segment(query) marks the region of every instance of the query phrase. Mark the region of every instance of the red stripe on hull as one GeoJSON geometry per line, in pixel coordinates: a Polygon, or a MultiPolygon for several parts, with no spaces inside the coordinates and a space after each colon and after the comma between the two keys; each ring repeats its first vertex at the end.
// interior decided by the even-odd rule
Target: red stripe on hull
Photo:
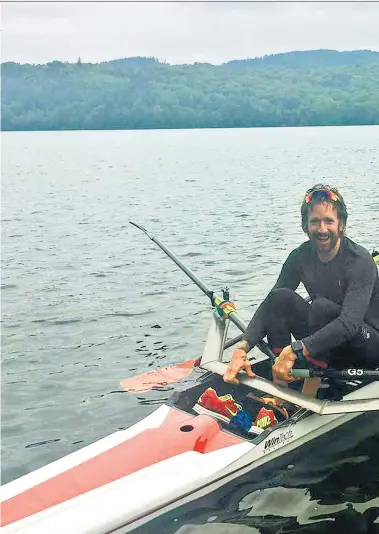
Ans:
{"type": "Polygon", "coordinates": [[[42,511],[109,483],[113,482],[134,472],[185,452],[193,450],[203,454],[240,443],[242,440],[229,434],[222,432],[217,422],[209,416],[192,416],[172,408],[159,428],[146,430],[132,438],[82,463],[7,500],[2,503],[2,516],[1,527],[42,511]],[[192,425],[194,430],[184,431],[179,429],[184,425],[192,425]]]}

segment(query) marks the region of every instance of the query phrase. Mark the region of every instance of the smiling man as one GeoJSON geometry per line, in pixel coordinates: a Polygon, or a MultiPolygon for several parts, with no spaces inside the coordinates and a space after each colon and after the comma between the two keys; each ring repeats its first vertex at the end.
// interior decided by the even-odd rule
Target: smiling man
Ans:
{"type": "MultiPolygon", "coordinates": [[[[363,366],[373,368],[379,366],[379,290],[378,271],[369,252],[345,236],[345,230],[348,213],[343,198],[336,188],[318,184],[307,191],[301,207],[301,226],[310,239],[291,252],[284,264],[279,277],[274,287],[258,309],[249,324],[242,340],[234,351],[224,378],[226,382],[238,383],[236,375],[243,368],[250,376],[254,376],[246,354],[266,335],[271,348],[278,356],[272,371],[275,383],[287,383],[292,380],[289,373],[293,366],[305,367],[309,365],[338,368],[363,366]],[[311,299],[308,303],[295,291],[302,282],[311,299]],[[291,343],[291,335],[297,340],[291,343]]],[[[303,393],[313,395],[318,391],[319,379],[307,379],[303,387],[303,393]]]]}

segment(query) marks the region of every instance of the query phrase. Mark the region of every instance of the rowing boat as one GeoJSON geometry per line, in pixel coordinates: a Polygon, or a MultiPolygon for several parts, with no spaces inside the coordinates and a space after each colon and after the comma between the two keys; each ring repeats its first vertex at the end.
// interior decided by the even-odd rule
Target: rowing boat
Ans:
{"type": "Polygon", "coordinates": [[[255,379],[240,372],[239,385],[226,384],[221,380],[227,364],[224,362],[228,328],[231,321],[243,331],[247,326],[232,306],[216,295],[159,241],[136,224],[203,290],[217,309],[212,313],[207,339],[198,366],[204,372],[193,387],[177,389],[170,399],[147,417],[126,430],[119,431],[63,458],[11,482],[2,487],[2,525],[4,534],[16,533],[29,534],[65,534],[69,533],[85,534],[126,533],[137,529],[141,532],[149,532],[149,526],[156,518],[213,492],[231,481],[248,473],[253,477],[255,471],[279,458],[287,458],[301,447],[317,440],[370,411],[379,410],[379,383],[373,376],[367,383],[358,373],[349,374],[349,379],[343,381],[343,397],[341,402],[309,398],[295,391],[275,385],[265,377],[270,377],[272,364],[268,347],[262,342],[259,346],[263,355],[254,363],[255,379]],[[294,406],[292,416],[260,432],[250,434],[236,429],[210,415],[199,414],[193,409],[199,397],[209,386],[220,393],[229,392],[238,403],[250,393],[259,396],[262,392],[283,398],[294,406]]]}

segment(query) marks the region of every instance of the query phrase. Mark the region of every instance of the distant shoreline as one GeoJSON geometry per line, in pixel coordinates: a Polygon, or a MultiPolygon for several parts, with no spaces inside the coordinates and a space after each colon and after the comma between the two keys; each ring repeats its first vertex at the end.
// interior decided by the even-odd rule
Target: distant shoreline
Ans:
{"type": "Polygon", "coordinates": [[[22,65],[15,63],[3,63],[1,67],[2,83],[2,131],[158,130],[296,127],[379,125],[378,91],[379,81],[379,53],[370,51],[337,52],[329,49],[281,54],[250,60],[233,60],[221,66],[202,64],[171,66],[157,61],[153,58],[129,58],[98,64],[52,62],[45,65],[22,65]]]}

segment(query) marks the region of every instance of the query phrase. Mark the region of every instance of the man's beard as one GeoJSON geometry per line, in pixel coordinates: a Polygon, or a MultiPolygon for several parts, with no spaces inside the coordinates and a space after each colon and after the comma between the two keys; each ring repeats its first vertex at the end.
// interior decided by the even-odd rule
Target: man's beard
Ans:
{"type": "Polygon", "coordinates": [[[320,234],[317,232],[312,233],[308,235],[312,246],[318,253],[323,254],[327,254],[333,250],[336,246],[339,240],[342,236],[342,232],[335,233],[333,232],[329,232],[326,234],[320,234]]]}

